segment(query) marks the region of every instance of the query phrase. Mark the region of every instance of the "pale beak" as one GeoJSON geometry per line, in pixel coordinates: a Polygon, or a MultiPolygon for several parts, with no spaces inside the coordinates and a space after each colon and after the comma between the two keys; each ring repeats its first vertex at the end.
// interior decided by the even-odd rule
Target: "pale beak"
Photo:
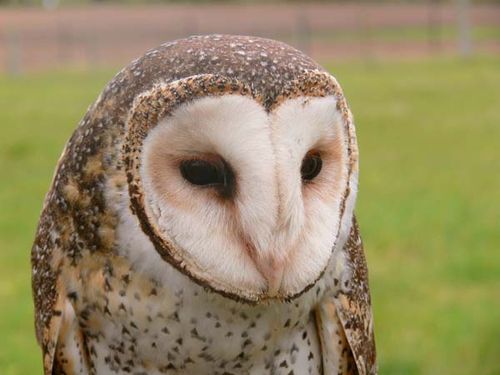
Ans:
{"type": "Polygon", "coordinates": [[[269,259],[259,259],[255,261],[257,268],[262,275],[267,281],[267,294],[271,297],[276,296],[281,286],[284,272],[284,262],[273,258],[269,259]]]}

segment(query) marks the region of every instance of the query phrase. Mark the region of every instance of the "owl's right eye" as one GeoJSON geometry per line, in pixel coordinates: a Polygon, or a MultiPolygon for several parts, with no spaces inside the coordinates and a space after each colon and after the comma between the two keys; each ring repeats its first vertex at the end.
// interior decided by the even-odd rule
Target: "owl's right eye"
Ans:
{"type": "Polygon", "coordinates": [[[310,181],[317,177],[320,172],[322,168],[322,161],[321,157],[319,153],[308,153],[304,158],[302,162],[301,169],[301,174],[303,181],[310,181]]]}
{"type": "Polygon", "coordinates": [[[189,182],[195,185],[209,185],[224,184],[224,165],[220,163],[213,163],[209,161],[197,159],[186,160],[181,163],[180,170],[183,177],[189,182]]]}

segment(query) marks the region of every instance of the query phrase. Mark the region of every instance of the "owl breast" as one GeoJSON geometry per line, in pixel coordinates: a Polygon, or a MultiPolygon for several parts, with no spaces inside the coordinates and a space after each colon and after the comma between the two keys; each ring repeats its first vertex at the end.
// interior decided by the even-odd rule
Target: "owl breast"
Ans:
{"type": "Polygon", "coordinates": [[[134,270],[124,258],[116,258],[111,261],[106,260],[102,267],[95,267],[95,272],[86,273],[84,292],[72,294],[77,315],[86,338],[87,350],[96,373],[137,373],[158,374],[167,373],[206,374],[250,373],[261,374],[318,374],[321,370],[321,356],[314,318],[299,302],[278,304],[274,306],[251,306],[229,301],[218,295],[210,294],[180,274],[171,280],[174,287],[165,288],[156,281],[134,270]]]}

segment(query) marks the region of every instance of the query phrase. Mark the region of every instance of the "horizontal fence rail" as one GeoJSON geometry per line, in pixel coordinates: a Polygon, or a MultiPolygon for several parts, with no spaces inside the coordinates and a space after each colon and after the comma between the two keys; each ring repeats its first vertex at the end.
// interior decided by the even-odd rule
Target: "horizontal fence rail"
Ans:
{"type": "Polygon", "coordinates": [[[19,74],[26,71],[71,67],[93,67],[122,65],[146,51],[166,41],[195,34],[219,33],[248,34],[278,39],[290,43],[321,61],[333,61],[343,59],[367,59],[423,56],[433,54],[466,54],[484,52],[500,53],[500,5],[471,5],[464,7],[464,0],[453,3],[432,0],[422,4],[373,4],[363,3],[333,4],[319,3],[215,5],[160,5],[142,6],[99,5],[59,8],[47,10],[40,8],[0,8],[0,72],[19,74]]]}

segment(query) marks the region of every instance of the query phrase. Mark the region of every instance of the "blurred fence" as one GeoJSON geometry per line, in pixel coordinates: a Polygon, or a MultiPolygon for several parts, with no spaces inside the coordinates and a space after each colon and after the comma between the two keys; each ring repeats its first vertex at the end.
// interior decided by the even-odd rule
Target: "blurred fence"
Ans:
{"type": "Polygon", "coordinates": [[[459,6],[461,0],[456,3],[443,3],[438,0],[430,0],[422,4],[376,4],[363,2],[334,4],[320,3],[213,5],[158,5],[144,6],[96,5],[45,10],[40,8],[0,8],[0,72],[18,74],[27,71],[78,66],[88,67],[122,65],[147,50],[169,40],[194,34],[217,33],[249,34],[279,39],[298,47],[321,61],[348,59],[404,58],[433,54],[450,54],[487,52],[500,53],[500,5],[471,5],[467,8],[459,6]]]}

